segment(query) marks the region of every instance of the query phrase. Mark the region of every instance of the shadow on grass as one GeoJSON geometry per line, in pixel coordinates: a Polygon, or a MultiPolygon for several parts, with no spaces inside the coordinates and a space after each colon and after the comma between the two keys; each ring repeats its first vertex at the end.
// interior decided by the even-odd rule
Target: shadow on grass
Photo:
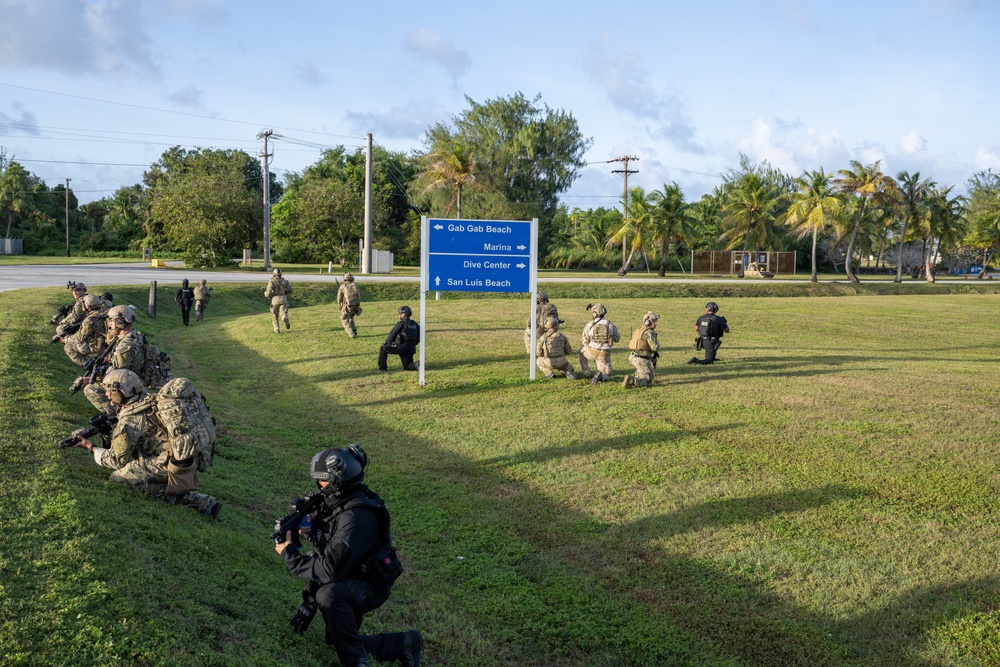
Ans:
{"type": "MultiPolygon", "coordinates": [[[[476,462],[436,447],[433,439],[419,438],[370,418],[362,411],[332,402],[318,409],[340,414],[338,419],[355,425],[351,433],[368,434],[380,475],[370,480],[376,489],[394,488],[397,496],[390,499],[403,531],[398,540],[405,553],[407,540],[422,543],[425,555],[449,559],[464,530],[500,533],[502,542],[526,542],[533,556],[511,569],[527,578],[518,584],[531,587],[533,561],[556,562],[574,587],[599,586],[604,602],[577,609],[572,601],[578,595],[554,596],[539,587],[536,591],[557,618],[565,614],[593,634],[569,644],[558,629],[544,630],[545,620],[516,613],[508,622],[489,614],[490,602],[463,610],[498,654],[466,656],[470,664],[534,664],[545,655],[551,664],[646,664],[734,662],[758,665],[922,664],[915,656],[927,631],[943,619],[995,606],[997,583],[994,579],[906,593],[884,609],[844,621],[816,614],[774,595],[759,578],[725,571],[713,562],[667,553],[652,542],[683,533],[748,524],[858,498],[863,492],[842,485],[800,489],[754,497],[723,499],[609,528],[591,516],[548,500],[503,472],[508,467],[600,451],[619,451],[638,446],[668,443],[682,437],[701,437],[703,432],[679,429],[558,446],[476,462]],[[622,625],[683,637],[684,642],[653,647],[633,634],[617,634],[622,625]],[[436,485],[467,499],[461,510],[440,504],[422,488],[436,485]],[[406,515],[436,514],[450,511],[440,531],[406,520],[406,515]],[[905,611],[915,605],[930,609],[916,620],[905,611]],[[887,634],[894,637],[892,650],[877,648],[887,634]],[[624,618],[608,618],[631,608],[624,618]],[[528,636],[522,632],[527,625],[536,629],[528,636]]],[[[449,589],[458,604],[491,574],[470,569],[451,578],[449,589]]],[[[501,387],[488,385],[451,388],[401,400],[480,394],[479,402],[501,387]]],[[[439,657],[451,628],[426,626],[428,659],[439,657]]],[[[239,355],[243,362],[277,374],[279,367],[247,349],[239,355]]],[[[315,417],[305,404],[291,407],[288,421],[308,421],[315,417]]],[[[316,447],[285,453],[306,462],[316,447]]],[[[738,427],[738,423],[704,429],[712,433],[738,427]]],[[[816,373],[775,370],[775,375],[816,373]]],[[[254,503],[280,502],[259,496],[254,503]]],[[[364,406],[387,404],[388,400],[367,402],[364,406]]],[[[427,566],[411,562],[417,573],[427,566]]],[[[770,571],[767,563],[760,565],[762,575],[770,571]]],[[[819,357],[803,363],[826,362],[819,357]]]]}

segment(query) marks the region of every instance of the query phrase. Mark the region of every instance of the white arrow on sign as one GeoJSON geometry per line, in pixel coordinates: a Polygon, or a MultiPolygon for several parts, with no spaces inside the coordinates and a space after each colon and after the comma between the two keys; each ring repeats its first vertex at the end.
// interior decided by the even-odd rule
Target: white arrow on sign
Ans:
{"type": "Polygon", "coordinates": [[[520,264],[516,264],[516,267],[520,269],[522,269],[526,267],[526,265],[522,263],[518,263],[520,264]]]}
{"type": "Polygon", "coordinates": [[[432,227],[437,230],[441,230],[445,228],[442,225],[438,224],[437,224],[432,227]]]}
{"type": "Polygon", "coordinates": [[[438,276],[439,277],[435,277],[435,285],[438,286],[440,285],[440,277],[438,276]]]}
{"type": "Polygon", "coordinates": [[[522,251],[526,249],[526,246],[522,245],[517,245],[519,246],[516,246],[518,250],[522,250],[522,251]]]}

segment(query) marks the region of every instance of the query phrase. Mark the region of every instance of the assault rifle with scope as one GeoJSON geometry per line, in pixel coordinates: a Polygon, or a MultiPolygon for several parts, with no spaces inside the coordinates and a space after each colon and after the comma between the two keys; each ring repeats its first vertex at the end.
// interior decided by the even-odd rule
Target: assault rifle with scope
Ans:
{"type": "Polygon", "coordinates": [[[117,337],[104,348],[98,356],[88,361],[84,368],[86,372],[85,376],[78,377],[71,386],[69,391],[70,395],[75,394],[88,384],[94,383],[100,380],[107,371],[110,366],[109,357],[117,343],[118,339],[117,337]]]}
{"type": "Polygon", "coordinates": [[[111,417],[104,413],[99,413],[88,420],[91,427],[80,432],[72,434],[58,443],[58,450],[74,447],[78,441],[84,438],[89,438],[99,433],[106,434],[110,434],[112,429],[119,419],[116,417],[111,417]]]}
{"type": "Polygon", "coordinates": [[[72,309],[74,305],[73,303],[60,307],[55,315],[47,322],[51,325],[56,325],[63,319],[67,316],[72,309]]]}

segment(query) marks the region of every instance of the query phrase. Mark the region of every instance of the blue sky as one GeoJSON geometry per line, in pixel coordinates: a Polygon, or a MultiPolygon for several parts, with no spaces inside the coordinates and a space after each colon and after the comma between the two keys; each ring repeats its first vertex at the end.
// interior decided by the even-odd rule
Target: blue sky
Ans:
{"type": "Polygon", "coordinates": [[[524,2],[349,3],[290,0],[283,2],[193,0],[0,0],[0,146],[52,186],[68,177],[81,202],[99,198],[140,179],[144,167],[171,145],[241,148],[255,155],[262,147],[255,134],[268,127],[285,136],[274,144],[274,168],[279,175],[312,164],[323,146],[360,146],[367,131],[386,148],[405,151],[421,148],[424,129],[467,108],[466,95],[477,101],[520,93],[574,114],[585,136],[594,138],[587,166],[563,200],[569,207],[618,206],[623,182],[606,160],[625,155],[638,156],[629,184],[653,189],[676,180],[692,200],[719,183],[718,174],[737,164],[741,152],[795,174],[821,166],[831,171],[880,159],[886,172],[914,171],[959,188],[974,171],[1000,168],[1000,86],[998,82],[1000,4],[987,0],[928,0],[824,3],[787,0],[748,2],[524,2]]]}

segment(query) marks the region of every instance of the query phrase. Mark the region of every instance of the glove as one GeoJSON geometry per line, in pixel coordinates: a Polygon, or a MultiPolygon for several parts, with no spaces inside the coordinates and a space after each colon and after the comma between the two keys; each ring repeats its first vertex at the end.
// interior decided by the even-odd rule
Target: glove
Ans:
{"type": "Polygon", "coordinates": [[[303,591],[302,595],[303,599],[303,603],[298,607],[297,611],[289,623],[296,634],[303,635],[308,628],[316,612],[317,608],[316,599],[307,591],[303,591]]]}

